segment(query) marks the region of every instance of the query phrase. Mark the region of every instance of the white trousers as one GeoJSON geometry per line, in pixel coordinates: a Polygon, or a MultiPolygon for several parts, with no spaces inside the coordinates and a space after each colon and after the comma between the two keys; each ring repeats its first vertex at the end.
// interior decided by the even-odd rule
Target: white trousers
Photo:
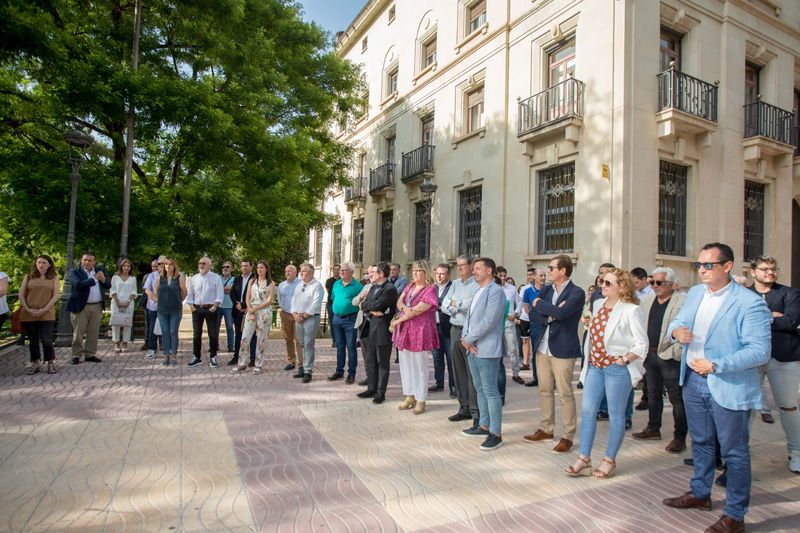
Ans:
{"type": "Polygon", "coordinates": [[[413,395],[417,401],[426,401],[428,388],[428,362],[431,357],[431,351],[414,352],[407,350],[399,350],[399,361],[401,380],[404,395],[409,396],[413,395]]]}

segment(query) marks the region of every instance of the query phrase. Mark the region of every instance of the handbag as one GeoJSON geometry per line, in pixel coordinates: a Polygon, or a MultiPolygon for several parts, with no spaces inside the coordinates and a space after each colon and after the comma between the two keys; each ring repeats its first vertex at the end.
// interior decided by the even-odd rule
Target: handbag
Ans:
{"type": "Polygon", "coordinates": [[[23,328],[21,320],[21,313],[22,309],[21,307],[15,311],[11,316],[11,334],[19,334],[23,333],[23,328]]]}
{"type": "Polygon", "coordinates": [[[133,314],[125,312],[119,312],[111,315],[109,322],[109,326],[131,327],[132,325],[133,314]]]}
{"type": "Polygon", "coordinates": [[[154,333],[152,333],[156,336],[162,336],[162,330],[160,322],[160,321],[156,316],[156,320],[154,328],[154,333]]]}

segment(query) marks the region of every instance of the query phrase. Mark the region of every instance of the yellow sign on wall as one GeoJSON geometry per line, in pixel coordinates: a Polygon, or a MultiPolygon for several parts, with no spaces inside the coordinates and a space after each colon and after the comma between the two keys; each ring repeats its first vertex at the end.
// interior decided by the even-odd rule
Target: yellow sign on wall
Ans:
{"type": "Polygon", "coordinates": [[[602,164],[601,167],[601,174],[602,178],[607,179],[609,179],[610,174],[609,167],[607,164],[602,164]]]}

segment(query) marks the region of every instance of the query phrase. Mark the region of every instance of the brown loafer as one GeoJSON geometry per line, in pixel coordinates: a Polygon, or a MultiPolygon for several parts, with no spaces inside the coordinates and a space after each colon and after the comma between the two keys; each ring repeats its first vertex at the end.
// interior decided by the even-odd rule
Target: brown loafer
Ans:
{"type": "Polygon", "coordinates": [[[712,509],[711,499],[708,497],[703,499],[694,497],[693,492],[689,491],[680,496],[672,498],[667,498],[662,501],[664,505],[680,509],[698,509],[708,511],[712,509]]]}
{"type": "Polygon", "coordinates": [[[686,450],[686,445],[685,441],[675,438],[665,447],[665,450],[670,453],[674,453],[676,454],[686,450]]]}
{"type": "Polygon", "coordinates": [[[652,430],[649,428],[647,428],[642,431],[637,433],[632,433],[631,435],[634,439],[643,440],[653,439],[654,440],[659,440],[662,438],[661,434],[659,430],[652,430]]]}
{"type": "Polygon", "coordinates": [[[706,529],[704,533],[745,533],[745,525],[744,521],[738,521],[730,517],[723,514],[718,521],[706,529]]]}
{"type": "Polygon", "coordinates": [[[527,442],[531,442],[532,443],[541,441],[546,440],[553,440],[553,433],[547,433],[539,429],[534,434],[526,435],[522,438],[527,442]]]}
{"type": "Polygon", "coordinates": [[[553,448],[552,453],[559,454],[567,453],[571,449],[573,445],[573,441],[563,438],[561,438],[557,445],[553,448]]]}

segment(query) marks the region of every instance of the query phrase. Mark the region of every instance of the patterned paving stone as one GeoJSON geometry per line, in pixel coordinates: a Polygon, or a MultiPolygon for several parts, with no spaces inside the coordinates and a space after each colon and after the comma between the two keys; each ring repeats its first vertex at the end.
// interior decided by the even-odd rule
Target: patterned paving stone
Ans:
{"type": "MultiPolygon", "coordinates": [[[[202,368],[187,368],[189,342],[184,338],[177,367],[164,367],[137,350],[113,355],[109,341],[101,344],[103,363],[72,366],[64,349],[58,350],[59,374],[25,376],[26,351],[15,347],[0,354],[0,531],[192,531],[383,532],[406,531],[699,531],[715,520],[725,498],[722,489],[714,490],[715,513],[668,511],[659,500],[684,491],[691,471],[662,449],[667,441],[639,442],[626,438],[619,456],[619,474],[608,481],[566,478],[560,471],[574,457],[551,454],[553,443],[527,444],[520,438],[535,429],[538,415],[537,390],[509,383],[504,419],[504,446],[491,454],[478,451],[479,441],[459,434],[467,424],[446,421],[457,405],[445,393],[430,395],[427,412],[421,416],[396,410],[401,396],[398,366],[393,364],[387,403],[379,405],[354,397],[362,388],[324,379],[334,370],[335,354],[328,341],[318,341],[315,381],[304,385],[283,370],[282,340],[268,341],[269,362],[262,376],[229,374],[228,353],[219,354],[220,368],[210,369],[205,351],[202,368]]],[[[748,521],[753,531],[793,531],[800,515],[800,482],[786,470],[785,445],[779,423],[768,427],[756,419],[753,434],[753,499],[748,521]]],[[[599,461],[608,430],[600,423],[594,459],[599,461]]],[[[634,428],[644,427],[647,413],[636,412],[634,428]]]]}

